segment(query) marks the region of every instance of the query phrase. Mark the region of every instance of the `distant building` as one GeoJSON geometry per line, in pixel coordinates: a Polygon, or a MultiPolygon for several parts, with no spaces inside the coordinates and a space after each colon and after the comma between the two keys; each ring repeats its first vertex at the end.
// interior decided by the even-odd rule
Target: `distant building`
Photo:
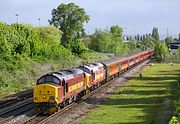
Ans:
{"type": "Polygon", "coordinates": [[[177,42],[169,43],[169,48],[171,53],[176,53],[178,49],[179,47],[180,49],[180,41],[177,42]]]}

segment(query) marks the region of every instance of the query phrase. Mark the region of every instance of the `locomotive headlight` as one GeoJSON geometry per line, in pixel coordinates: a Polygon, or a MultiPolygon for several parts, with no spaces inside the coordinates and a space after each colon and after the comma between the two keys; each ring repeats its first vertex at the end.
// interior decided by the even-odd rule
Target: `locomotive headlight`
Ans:
{"type": "Polygon", "coordinates": [[[43,99],[46,99],[46,96],[43,96],[43,99]]]}
{"type": "Polygon", "coordinates": [[[50,96],[49,99],[50,104],[51,103],[55,103],[55,97],[54,96],[50,96]]]}
{"type": "Polygon", "coordinates": [[[52,100],[54,100],[56,98],[53,96],[48,97],[52,100]]]}

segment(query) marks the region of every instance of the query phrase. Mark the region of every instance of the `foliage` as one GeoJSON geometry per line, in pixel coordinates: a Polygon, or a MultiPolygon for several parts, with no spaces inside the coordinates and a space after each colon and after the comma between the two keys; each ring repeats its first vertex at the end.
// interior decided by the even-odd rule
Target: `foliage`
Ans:
{"type": "Polygon", "coordinates": [[[180,123],[177,118],[178,117],[173,116],[170,121],[169,124],[180,124],[180,123]]]}
{"type": "Polygon", "coordinates": [[[38,33],[40,37],[40,39],[41,39],[43,43],[48,43],[50,45],[53,43],[57,43],[61,44],[58,42],[62,42],[58,39],[62,36],[62,33],[63,35],[62,31],[58,30],[56,27],[52,26],[46,26],[42,27],[36,27],[35,29],[38,33]]]}
{"type": "Polygon", "coordinates": [[[154,37],[148,36],[146,38],[142,40],[142,42],[143,46],[147,49],[148,48],[153,49],[155,46],[154,42],[156,41],[152,38],[154,37]]]}
{"type": "Polygon", "coordinates": [[[109,31],[106,29],[105,31],[99,30],[96,29],[95,33],[91,36],[91,40],[90,49],[92,49],[98,52],[109,52],[109,48],[111,41],[111,37],[109,31]]]}
{"type": "MultiPolygon", "coordinates": [[[[53,61],[53,66],[56,61],[61,61],[57,64],[59,68],[62,62],[64,67],[70,64],[75,57],[70,50],[67,49],[60,45],[59,46],[60,41],[59,37],[60,37],[62,33],[56,28],[52,26],[34,28],[34,27],[30,25],[26,25],[18,24],[7,25],[3,23],[0,23],[0,70],[1,68],[0,77],[0,89],[4,92],[17,92],[21,89],[22,90],[32,86],[31,82],[36,82],[34,81],[38,78],[35,76],[40,76],[40,74],[46,73],[48,72],[44,71],[40,72],[33,67],[41,63],[45,62],[49,65],[49,61],[53,61]]],[[[49,67],[45,67],[43,68],[47,68],[49,67]]]]}
{"type": "Polygon", "coordinates": [[[165,40],[166,44],[170,43],[175,41],[174,38],[170,36],[171,37],[166,37],[165,40]]]}
{"type": "Polygon", "coordinates": [[[129,52],[133,53],[137,51],[137,44],[136,46],[137,42],[134,40],[132,40],[126,43],[128,47],[129,51],[129,52]]]}
{"type": "Polygon", "coordinates": [[[12,28],[12,27],[7,25],[3,23],[0,23],[0,39],[1,43],[0,41],[1,47],[1,52],[0,54],[6,55],[9,54],[15,54],[15,50],[18,46],[20,37],[19,39],[17,31],[12,28]]]}
{"type": "Polygon", "coordinates": [[[81,39],[83,44],[88,48],[90,47],[91,43],[91,39],[88,35],[87,37],[85,37],[81,39]]]}
{"type": "Polygon", "coordinates": [[[62,36],[62,32],[54,26],[38,27],[34,27],[31,25],[17,24],[7,25],[0,22],[0,81],[0,94],[1,96],[10,94],[14,92],[18,92],[32,87],[35,83],[37,79],[44,74],[50,72],[60,70],[58,69],[68,68],[72,66],[78,66],[83,63],[91,61],[107,59],[106,55],[101,56],[101,54],[90,51],[89,52],[82,42],[79,40],[73,41],[69,49],[65,48],[64,46],[60,45],[60,37],[62,36]],[[79,55],[80,56],[75,56],[71,51],[71,50],[79,55]],[[79,57],[83,57],[82,61],[79,57]]]}
{"type": "Polygon", "coordinates": [[[156,27],[154,27],[152,31],[152,36],[155,40],[155,42],[159,41],[160,40],[159,37],[158,28],[156,27]]]}
{"type": "Polygon", "coordinates": [[[86,13],[83,8],[81,8],[73,3],[65,4],[61,3],[57,8],[52,10],[52,17],[49,21],[50,24],[53,25],[63,32],[61,39],[62,42],[61,43],[63,46],[68,47],[68,43],[69,44],[75,40],[79,39],[80,38],[85,34],[84,30],[83,25],[84,22],[88,22],[89,18],[89,17],[86,13]]]}
{"type": "Polygon", "coordinates": [[[17,34],[19,37],[18,41],[19,41],[15,49],[15,53],[18,54],[24,54],[32,56],[36,55],[35,56],[40,54],[41,44],[39,36],[36,31],[32,30],[34,29],[29,28],[24,25],[20,24],[12,24],[11,27],[15,30],[16,30],[18,34],[17,34]]]}
{"type": "Polygon", "coordinates": [[[161,60],[167,55],[168,51],[167,44],[166,46],[165,42],[161,41],[163,42],[158,42],[156,46],[155,47],[155,52],[157,57],[160,57],[161,60]]]}
{"type": "Polygon", "coordinates": [[[85,64],[93,62],[101,62],[99,61],[110,59],[110,58],[106,56],[106,55],[102,53],[98,53],[93,51],[87,51],[83,53],[82,53],[79,55],[82,60],[83,60],[83,64],[85,64]]]}
{"type": "Polygon", "coordinates": [[[87,49],[84,44],[83,44],[81,40],[74,40],[76,41],[72,41],[70,44],[69,49],[74,53],[78,55],[86,51],[87,51],[87,49]]]}
{"type": "Polygon", "coordinates": [[[105,31],[101,30],[97,30],[97,28],[95,32],[91,37],[91,40],[90,49],[92,49],[98,52],[110,53],[112,53],[110,52],[115,53],[119,55],[125,53],[129,52],[128,51],[128,49],[127,45],[122,42],[122,27],[121,29],[118,25],[110,27],[110,31],[109,29],[103,30],[105,31]]]}

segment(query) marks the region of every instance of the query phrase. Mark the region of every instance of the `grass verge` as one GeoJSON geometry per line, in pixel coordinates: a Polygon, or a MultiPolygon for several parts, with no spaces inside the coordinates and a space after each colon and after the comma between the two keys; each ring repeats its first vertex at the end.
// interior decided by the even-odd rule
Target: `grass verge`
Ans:
{"type": "Polygon", "coordinates": [[[130,80],[126,82],[124,86],[118,88],[110,95],[108,100],[102,105],[89,113],[81,123],[84,124],[95,124],[93,123],[108,124],[148,124],[167,123],[171,115],[171,98],[172,92],[171,88],[173,83],[177,82],[177,77],[179,77],[180,69],[180,63],[173,66],[169,64],[156,64],[153,66],[148,66],[144,68],[142,72],[141,72],[143,76],[140,78],[138,74],[130,80]]]}

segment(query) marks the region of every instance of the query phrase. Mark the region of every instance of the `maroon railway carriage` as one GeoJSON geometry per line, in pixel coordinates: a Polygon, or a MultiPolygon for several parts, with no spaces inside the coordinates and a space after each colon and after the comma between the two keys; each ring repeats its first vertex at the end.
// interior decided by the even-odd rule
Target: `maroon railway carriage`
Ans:
{"type": "Polygon", "coordinates": [[[142,51],[140,54],[140,60],[141,62],[144,58],[144,53],[142,51]]]}
{"type": "Polygon", "coordinates": [[[120,61],[121,63],[121,65],[120,70],[123,71],[127,70],[129,65],[129,61],[127,57],[126,59],[124,59],[120,61]]]}
{"type": "Polygon", "coordinates": [[[139,63],[140,61],[140,54],[136,54],[135,57],[135,63],[139,63]]]}
{"type": "Polygon", "coordinates": [[[119,74],[120,70],[120,66],[121,66],[118,58],[114,59],[113,59],[102,62],[105,68],[106,72],[106,79],[107,81],[110,77],[117,76],[119,74]]]}
{"type": "Polygon", "coordinates": [[[133,66],[135,63],[135,55],[133,55],[129,57],[129,67],[133,66]]]}

